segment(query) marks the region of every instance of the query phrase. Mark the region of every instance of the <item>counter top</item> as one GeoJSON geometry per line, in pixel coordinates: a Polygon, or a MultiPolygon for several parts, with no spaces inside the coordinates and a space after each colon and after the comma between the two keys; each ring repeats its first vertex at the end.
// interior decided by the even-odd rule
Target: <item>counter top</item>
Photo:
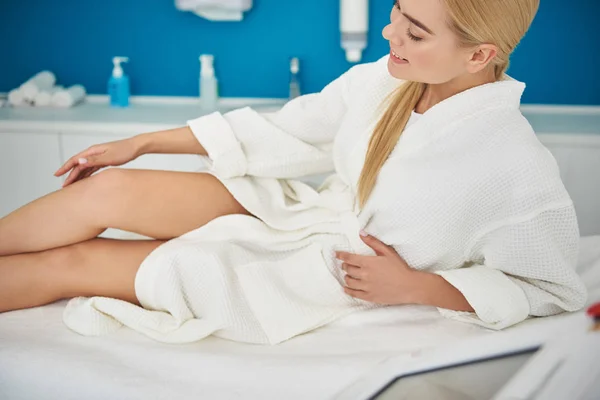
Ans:
{"type": "MultiPolygon", "coordinates": [[[[166,129],[183,126],[189,120],[210,113],[202,109],[197,98],[157,97],[132,97],[130,107],[122,109],[109,107],[107,96],[91,96],[87,97],[84,103],[68,109],[25,107],[0,107],[0,130],[5,131],[12,131],[65,132],[90,131],[115,134],[166,129]]],[[[600,134],[600,107],[536,106],[522,105],[522,112],[538,134],[566,133],[573,134],[600,134]]],[[[261,112],[270,112],[278,110],[285,104],[286,99],[255,99],[225,98],[220,101],[218,112],[226,112],[238,108],[249,106],[261,112]]]]}
{"type": "MultiPolygon", "coordinates": [[[[71,132],[81,130],[84,123],[86,131],[92,131],[110,133],[120,133],[132,130],[138,131],[147,127],[148,130],[160,130],[184,126],[188,120],[200,117],[211,112],[202,109],[197,99],[189,98],[154,98],[148,97],[132,99],[129,108],[113,108],[109,106],[107,96],[88,96],[85,102],[71,108],[63,109],[48,107],[0,107],[0,128],[4,131],[11,131],[34,130],[42,132],[71,132]]],[[[285,103],[285,99],[244,99],[233,98],[220,100],[218,111],[227,112],[241,107],[250,106],[262,112],[273,112],[281,108],[285,103]]]]}

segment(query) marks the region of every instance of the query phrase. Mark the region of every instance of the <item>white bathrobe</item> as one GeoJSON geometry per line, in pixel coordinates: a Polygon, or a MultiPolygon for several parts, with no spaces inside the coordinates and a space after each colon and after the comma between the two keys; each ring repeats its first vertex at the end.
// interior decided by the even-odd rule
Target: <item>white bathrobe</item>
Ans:
{"type": "Polygon", "coordinates": [[[205,116],[187,123],[210,157],[210,170],[245,208],[258,218],[241,215],[224,216],[158,247],[142,263],[135,279],[135,292],[144,309],[123,301],[99,297],[71,299],[63,317],[69,327],[85,336],[111,332],[124,324],[161,342],[190,342],[212,335],[242,342],[276,344],[356,311],[380,306],[353,298],[343,292],[344,273],[331,251],[338,250],[374,255],[358,236],[361,228],[394,248],[412,268],[437,273],[458,289],[473,307],[474,313],[438,309],[444,316],[498,330],[518,323],[531,316],[546,316],[583,307],[587,291],[574,271],[578,253],[579,233],[573,204],[561,181],[557,164],[518,109],[525,85],[511,78],[472,88],[439,103],[419,117],[415,113],[380,173],[375,189],[363,209],[356,207],[357,184],[371,133],[383,110],[380,106],[385,97],[401,83],[388,74],[386,56],[377,62],[355,66],[320,92],[295,99],[276,113],[261,114],[249,108],[205,116]],[[316,189],[296,178],[323,173],[332,174],[316,189]]]}

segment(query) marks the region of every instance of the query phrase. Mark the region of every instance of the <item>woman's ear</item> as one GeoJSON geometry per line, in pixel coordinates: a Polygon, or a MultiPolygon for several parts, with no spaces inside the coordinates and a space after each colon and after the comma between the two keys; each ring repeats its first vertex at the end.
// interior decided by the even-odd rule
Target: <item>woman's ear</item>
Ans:
{"type": "Polygon", "coordinates": [[[467,62],[467,69],[469,73],[476,73],[482,70],[496,57],[497,53],[497,47],[492,44],[483,44],[478,46],[471,54],[470,58],[467,62]]]}

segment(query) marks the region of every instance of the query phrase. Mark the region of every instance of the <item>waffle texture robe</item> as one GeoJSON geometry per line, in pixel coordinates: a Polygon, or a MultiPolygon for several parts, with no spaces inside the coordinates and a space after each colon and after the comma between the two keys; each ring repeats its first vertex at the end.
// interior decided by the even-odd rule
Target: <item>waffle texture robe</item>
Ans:
{"type": "Polygon", "coordinates": [[[193,342],[212,334],[230,340],[274,345],[356,311],[380,306],[345,295],[341,262],[333,258],[333,250],[375,255],[359,238],[360,228],[394,248],[412,268],[438,273],[463,294],[476,312],[472,313],[438,309],[446,317],[499,330],[534,316],[544,316],[580,309],[586,301],[586,290],[574,270],[578,254],[579,233],[573,204],[561,181],[555,159],[539,141],[518,107],[525,85],[507,76],[502,81],[478,86],[444,100],[420,116],[415,113],[380,173],[374,191],[362,210],[356,205],[357,183],[364,161],[369,138],[384,108],[380,107],[386,96],[402,83],[389,75],[386,56],[377,62],[355,66],[319,93],[297,97],[276,113],[260,113],[250,108],[208,115],[187,122],[194,134],[210,155],[210,173],[217,177],[253,216],[226,215],[157,247],[142,263],[135,279],[136,294],[144,308],[119,300],[99,297],[71,299],[64,312],[64,322],[72,329],[84,335],[105,334],[125,325],[162,342],[193,342]],[[330,174],[319,187],[305,183],[298,178],[316,174],[330,174]]]}

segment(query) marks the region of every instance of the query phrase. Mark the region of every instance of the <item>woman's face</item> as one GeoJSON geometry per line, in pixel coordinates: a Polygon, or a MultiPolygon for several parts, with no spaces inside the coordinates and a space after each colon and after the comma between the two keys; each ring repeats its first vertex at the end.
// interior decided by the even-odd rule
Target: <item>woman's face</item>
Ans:
{"type": "Polygon", "coordinates": [[[384,28],[383,33],[384,38],[389,41],[391,50],[388,68],[391,75],[396,78],[406,80],[431,84],[438,84],[445,83],[467,72],[469,67],[469,60],[474,53],[459,47],[457,39],[447,23],[446,15],[443,3],[439,0],[395,0],[391,14],[391,23],[384,28]]]}

